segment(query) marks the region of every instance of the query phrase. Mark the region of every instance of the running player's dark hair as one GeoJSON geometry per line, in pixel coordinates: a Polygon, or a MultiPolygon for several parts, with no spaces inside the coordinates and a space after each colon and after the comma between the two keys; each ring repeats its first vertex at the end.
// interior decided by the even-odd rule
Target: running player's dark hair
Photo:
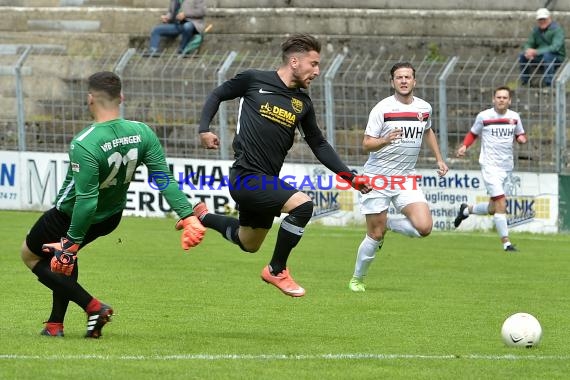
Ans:
{"type": "Polygon", "coordinates": [[[391,69],[390,72],[391,79],[394,79],[394,75],[395,71],[401,68],[407,68],[412,69],[413,73],[413,77],[414,79],[416,74],[415,69],[411,63],[407,62],[399,62],[395,64],[394,64],[391,69]]]}
{"type": "Polygon", "coordinates": [[[112,99],[120,98],[121,94],[121,80],[119,76],[112,72],[107,71],[103,71],[91,75],[88,79],[88,90],[93,91],[104,92],[112,99]]]}
{"type": "Polygon", "coordinates": [[[495,89],[493,94],[496,95],[497,92],[503,90],[508,92],[509,96],[509,99],[512,95],[512,90],[507,86],[500,86],[495,89]]]}
{"type": "Polygon", "coordinates": [[[283,62],[287,62],[292,53],[307,53],[311,51],[315,51],[320,54],[321,46],[319,41],[314,37],[310,35],[306,34],[295,34],[286,39],[281,45],[282,57],[283,62]]]}

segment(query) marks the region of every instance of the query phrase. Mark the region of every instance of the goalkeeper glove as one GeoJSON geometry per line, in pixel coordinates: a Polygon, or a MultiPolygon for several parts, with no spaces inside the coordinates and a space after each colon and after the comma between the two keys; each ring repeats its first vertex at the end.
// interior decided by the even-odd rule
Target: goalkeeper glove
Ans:
{"type": "Polygon", "coordinates": [[[61,273],[69,277],[73,271],[77,259],[76,255],[80,245],[75,243],[66,238],[62,237],[60,241],[61,242],[45,244],[42,247],[43,252],[53,254],[50,265],[52,272],[61,273]]]}
{"type": "Polygon", "coordinates": [[[184,250],[187,250],[198,245],[202,241],[206,231],[206,229],[199,220],[196,216],[190,216],[185,218],[178,221],[175,228],[178,230],[183,230],[181,237],[181,245],[184,250]]]}

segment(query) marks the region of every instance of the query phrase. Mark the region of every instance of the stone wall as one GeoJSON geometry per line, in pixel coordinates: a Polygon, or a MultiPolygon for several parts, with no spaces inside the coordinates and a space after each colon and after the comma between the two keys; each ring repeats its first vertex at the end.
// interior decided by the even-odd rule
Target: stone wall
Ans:
{"type": "MultiPolygon", "coordinates": [[[[501,1],[487,0],[474,1],[470,0],[409,0],[404,2],[400,0],[353,0],[349,2],[345,0],[207,0],[209,8],[339,8],[364,9],[407,9],[456,10],[470,10],[489,11],[494,10],[511,11],[515,10],[526,11],[532,11],[547,4],[550,9],[557,11],[570,11],[570,3],[563,1],[538,0],[534,1],[506,0],[501,1]]],[[[145,8],[165,8],[168,0],[0,0],[0,6],[41,7],[82,6],[99,7],[111,6],[145,8]]]]}
{"type": "MultiPolygon", "coordinates": [[[[437,54],[470,54],[474,55],[515,54],[534,24],[534,6],[526,6],[526,10],[499,11],[491,7],[493,2],[484,2],[488,7],[484,9],[467,9],[468,5],[475,2],[459,1],[455,3],[432,0],[430,9],[395,9],[396,1],[351,1],[353,8],[335,8],[345,2],[312,0],[303,1],[303,8],[292,8],[299,1],[239,1],[240,7],[236,7],[237,1],[213,0],[208,15],[208,22],[214,25],[208,39],[210,43],[224,47],[228,44],[237,49],[242,45],[259,48],[274,44],[274,39],[293,32],[306,32],[320,36],[337,48],[363,49],[398,54],[407,54],[411,48],[418,54],[425,54],[437,49],[437,54]],[[268,6],[274,3],[285,3],[289,6],[268,6]],[[325,3],[331,4],[326,8],[316,8],[325,3]],[[458,10],[459,4],[464,4],[464,8],[458,10]],[[359,8],[355,6],[368,6],[371,8],[359,8]],[[252,7],[255,4],[268,7],[252,7]],[[442,8],[453,4],[454,8],[442,8]],[[384,9],[378,4],[386,4],[384,9]]],[[[138,47],[146,43],[150,31],[164,10],[161,0],[12,0],[24,5],[19,7],[2,7],[0,14],[0,44],[61,44],[67,46],[71,54],[87,49],[104,49],[108,47],[138,47]],[[26,7],[27,3],[42,4],[46,6],[26,7]],[[75,6],[58,6],[66,2],[79,4],[75,6]]],[[[570,25],[570,10],[556,12],[555,18],[564,25],[570,25]]],[[[406,6],[419,5],[422,0],[406,2],[406,6]]],[[[506,6],[509,1],[500,3],[501,7],[506,6]]]]}

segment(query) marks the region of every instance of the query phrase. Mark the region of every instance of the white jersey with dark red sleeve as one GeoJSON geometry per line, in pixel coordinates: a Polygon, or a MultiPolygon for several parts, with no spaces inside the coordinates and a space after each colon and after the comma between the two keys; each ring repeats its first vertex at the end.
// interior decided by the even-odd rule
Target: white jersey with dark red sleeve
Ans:
{"type": "Polygon", "coordinates": [[[490,166],[509,171],[513,169],[514,165],[513,158],[513,146],[516,136],[520,135],[525,133],[520,117],[518,113],[509,109],[503,114],[497,113],[494,108],[490,108],[479,113],[476,118],[474,123],[470,131],[481,138],[481,148],[479,162],[482,166],[490,166]]]}
{"type": "Polygon", "coordinates": [[[404,104],[398,101],[393,95],[379,102],[370,112],[365,134],[372,137],[386,137],[392,130],[399,129],[403,132],[401,139],[394,140],[390,145],[386,146],[375,152],[371,152],[367,161],[364,166],[364,173],[368,175],[381,175],[388,176],[413,174],[421,146],[424,131],[431,127],[432,108],[429,103],[415,96],[411,104],[404,104]]]}

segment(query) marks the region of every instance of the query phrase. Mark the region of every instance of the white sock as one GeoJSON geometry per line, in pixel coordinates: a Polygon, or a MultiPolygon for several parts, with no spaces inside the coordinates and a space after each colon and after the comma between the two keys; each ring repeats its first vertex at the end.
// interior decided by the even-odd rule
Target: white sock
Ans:
{"type": "Polygon", "coordinates": [[[408,236],[413,237],[421,237],[420,233],[415,229],[411,223],[408,218],[388,218],[387,225],[389,230],[408,236]]]}
{"type": "Polygon", "coordinates": [[[508,229],[506,214],[501,214],[495,213],[493,217],[494,222],[498,233],[501,238],[508,237],[509,234],[508,229]]]}
{"type": "Polygon", "coordinates": [[[377,249],[383,244],[383,240],[377,241],[366,235],[359,246],[356,260],[354,273],[353,276],[361,279],[365,277],[371,264],[375,257],[377,249]]]}
{"type": "Polygon", "coordinates": [[[477,203],[479,204],[475,204],[472,209],[472,213],[478,215],[488,215],[489,213],[489,204],[487,203],[477,203]]]}

